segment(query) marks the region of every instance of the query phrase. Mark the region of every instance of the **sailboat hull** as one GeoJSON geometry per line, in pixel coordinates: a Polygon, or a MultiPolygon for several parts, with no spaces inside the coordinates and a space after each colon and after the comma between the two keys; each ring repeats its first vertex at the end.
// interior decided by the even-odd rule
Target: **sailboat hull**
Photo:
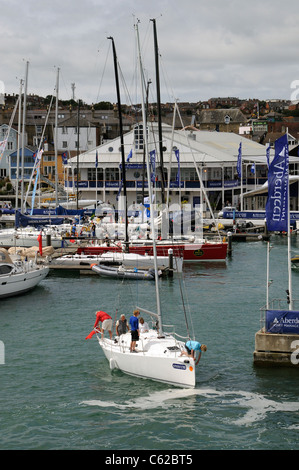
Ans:
{"type": "Polygon", "coordinates": [[[41,282],[47,275],[50,269],[46,267],[41,267],[31,271],[25,271],[21,273],[13,274],[5,276],[0,276],[0,299],[4,298],[19,295],[31,290],[41,282]]]}
{"type": "Polygon", "coordinates": [[[158,338],[156,331],[150,329],[150,332],[141,334],[137,345],[139,350],[136,354],[129,351],[132,334],[128,333],[121,336],[118,341],[98,338],[99,343],[109,363],[111,369],[118,369],[127,374],[141,378],[148,379],[161,382],[180,387],[194,388],[196,383],[194,359],[186,356],[181,356],[181,352],[184,348],[184,344],[175,340],[173,336],[169,335],[164,338],[158,338]]]}
{"type": "MultiPolygon", "coordinates": [[[[168,250],[173,249],[173,255],[178,258],[182,257],[184,261],[196,262],[201,261],[225,261],[227,254],[227,242],[221,243],[180,243],[182,244],[160,243],[156,243],[157,256],[168,256],[168,250]]],[[[81,247],[78,249],[78,253],[94,255],[100,255],[107,252],[122,252],[122,247],[108,247],[103,245],[101,246],[93,246],[81,247]]],[[[145,244],[136,245],[129,245],[129,253],[136,253],[142,255],[146,255],[153,256],[153,245],[145,244]]]]}

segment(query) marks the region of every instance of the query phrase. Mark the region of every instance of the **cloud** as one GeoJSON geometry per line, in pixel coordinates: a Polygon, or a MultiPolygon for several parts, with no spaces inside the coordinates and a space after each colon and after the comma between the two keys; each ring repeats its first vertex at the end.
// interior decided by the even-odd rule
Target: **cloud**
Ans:
{"type": "Polygon", "coordinates": [[[147,76],[152,79],[151,92],[153,99],[155,95],[155,80],[152,18],[156,18],[160,57],[161,101],[199,101],[215,96],[238,96],[242,98],[290,98],[292,81],[299,78],[299,72],[296,59],[297,55],[299,7],[295,0],[288,0],[287,8],[277,0],[242,2],[234,0],[226,1],[180,0],[140,0],[137,4],[131,0],[114,0],[110,2],[99,0],[44,0],[8,1],[0,0],[2,23],[0,34],[0,47],[2,60],[0,80],[4,82],[7,93],[18,93],[19,80],[24,77],[26,60],[30,62],[29,69],[28,92],[43,95],[52,94],[55,86],[55,77],[57,66],[61,71],[60,96],[64,99],[71,98],[71,84],[76,83],[76,97],[90,103],[103,100],[116,101],[111,45],[108,36],[113,36],[121,69],[130,97],[122,93],[122,100],[127,102],[138,97],[136,34],[134,25],[138,21],[143,63],[147,76]]]}

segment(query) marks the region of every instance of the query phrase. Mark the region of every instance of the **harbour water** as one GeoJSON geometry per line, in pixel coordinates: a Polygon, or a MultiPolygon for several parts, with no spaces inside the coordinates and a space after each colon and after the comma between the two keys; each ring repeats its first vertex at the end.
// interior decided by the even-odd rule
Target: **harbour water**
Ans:
{"type": "MultiPolygon", "coordinates": [[[[182,285],[186,309],[191,311],[196,339],[208,346],[200,361],[197,385],[194,390],[182,389],[125,375],[119,371],[111,371],[95,338],[84,340],[94,324],[96,310],[103,309],[114,316],[124,312],[128,317],[136,304],[155,311],[154,282],[120,281],[60,272],[52,273],[33,291],[23,296],[2,300],[0,304],[0,339],[5,349],[5,361],[0,366],[0,450],[7,450],[81,450],[124,451],[158,450],[183,452],[201,450],[290,450],[299,448],[299,369],[256,368],[253,363],[255,333],[260,329],[260,309],[266,301],[266,242],[233,243],[233,255],[226,263],[211,263],[185,266],[183,281],[179,282],[178,276],[160,280],[162,308],[166,323],[174,323],[178,332],[185,327],[180,292],[182,285]]],[[[273,281],[269,296],[285,298],[287,286],[286,239],[276,236],[272,240],[270,276],[273,281]]],[[[293,272],[293,292],[295,298],[299,298],[299,273],[293,272]]],[[[299,237],[294,236],[292,243],[293,254],[299,253],[299,237]]]]}

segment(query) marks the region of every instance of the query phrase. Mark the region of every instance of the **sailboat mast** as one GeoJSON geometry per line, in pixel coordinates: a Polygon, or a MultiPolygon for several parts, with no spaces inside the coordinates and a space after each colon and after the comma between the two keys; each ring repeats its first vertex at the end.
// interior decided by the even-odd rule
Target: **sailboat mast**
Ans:
{"type": "Polygon", "coordinates": [[[159,144],[160,163],[161,175],[161,194],[162,204],[166,203],[165,202],[165,178],[164,173],[163,150],[162,130],[161,109],[160,88],[159,65],[159,56],[157,36],[156,23],[155,19],[152,19],[153,24],[154,36],[155,60],[156,76],[157,99],[158,117],[158,122],[159,144]]]}
{"type": "Polygon", "coordinates": [[[154,215],[153,198],[151,181],[150,176],[150,170],[148,154],[147,124],[146,120],[146,116],[144,100],[144,89],[142,77],[143,77],[142,68],[142,64],[140,50],[140,46],[138,28],[136,23],[135,27],[137,35],[137,41],[139,60],[140,81],[142,97],[141,101],[142,105],[143,127],[143,135],[145,152],[145,156],[147,170],[148,186],[149,197],[150,207],[150,213],[151,227],[153,242],[154,267],[155,273],[156,300],[157,304],[157,311],[159,326],[159,332],[160,336],[163,336],[163,329],[161,311],[159,290],[158,281],[158,277],[157,254],[155,236],[154,215]]]}
{"type": "Polygon", "coordinates": [[[55,189],[56,207],[58,207],[58,175],[57,154],[57,146],[58,126],[58,103],[59,83],[59,68],[57,69],[56,90],[56,98],[55,119],[55,189]]]}
{"type": "Polygon", "coordinates": [[[120,131],[121,152],[122,168],[122,174],[123,190],[125,209],[125,240],[126,252],[128,249],[128,232],[127,209],[127,203],[126,180],[126,171],[125,162],[124,143],[123,134],[122,115],[120,95],[119,85],[118,70],[117,58],[115,46],[113,37],[108,37],[108,39],[111,39],[112,43],[114,62],[115,77],[116,85],[117,99],[119,119],[120,131]]]}
{"type": "Polygon", "coordinates": [[[19,171],[20,151],[20,147],[21,127],[22,103],[22,93],[23,81],[21,78],[20,82],[19,99],[18,122],[18,126],[17,147],[17,152],[16,173],[16,189],[15,206],[16,211],[19,207],[19,171]]]}
{"type": "Polygon", "coordinates": [[[25,155],[25,132],[26,118],[27,96],[28,73],[29,62],[27,60],[26,64],[25,83],[24,89],[23,110],[22,134],[22,157],[21,178],[21,202],[20,207],[22,212],[24,209],[23,205],[24,197],[24,177],[25,155]]]}
{"type": "Polygon", "coordinates": [[[77,122],[77,158],[76,181],[77,186],[76,189],[76,205],[77,211],[79,208],[79,161],[80,141],[80,101],[78,98],[77,122]]]}

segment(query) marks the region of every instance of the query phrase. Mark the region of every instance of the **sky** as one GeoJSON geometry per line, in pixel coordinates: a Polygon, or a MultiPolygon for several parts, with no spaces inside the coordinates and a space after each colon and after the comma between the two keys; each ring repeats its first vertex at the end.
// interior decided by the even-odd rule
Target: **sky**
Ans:
{"type": "Polygon", "coordinates": [[[0,0],[0,51],[1,55],[0,78],[0,90],[10,94],[19,93],[20,81],[25,78],[26,62],[28,66],[27,93],[43,96],[55,94],[56,76],[59,68],[59,98],[67,100],[73,98],[72,83],[75,84],[74,97],[90,104],[102,101],[116,102],[116,95],[113,62],[112,42],[109,38],[113,36],[120,72],[121,101],[128,104],[140,102],[140,81],[138,71],[137,32],[139,36],[142,61],[146,82],[151,81],[149,88],[150,101],[156,101],[156,85],[154,55],[153,17],[156,21],[159,51],[161,102],[193,102],[204,101],[210,98],[231,96],[243,99],[299,99],[299,2],[295,0],[249,0],[107,0],[0,0]]]}

